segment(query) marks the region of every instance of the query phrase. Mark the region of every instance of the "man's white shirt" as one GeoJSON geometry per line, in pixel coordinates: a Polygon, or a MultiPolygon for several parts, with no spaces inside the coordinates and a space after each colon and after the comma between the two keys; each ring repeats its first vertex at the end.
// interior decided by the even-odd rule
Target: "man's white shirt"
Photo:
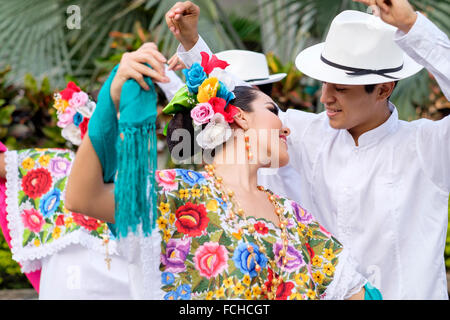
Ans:
{"type": "MultiPolygon", "coordinates": [[[[362,135],[357,146],[347,130],[337,130],[330,127],[326,113],[315,114],[294,110],[279,113],[283,124],[292,130],[288,140],[290,162],[288,166],[278,169],[261,169],[258,175],[258,182],[276,193],[295,200],[314,215],[331,233],[349,249],[359,264],[359,272],[368,278],[371,284],[379,288],[385,299],[448,299],[444,252],[448,220],[448,203],[450,187],[450,116],[438,121],[422,119],[410,122],[400,121],[395,106],[390,103],[391,116],[384,124],[362,135]]],[[[450,92],[448,42],[437,28],[420,13],[411,34],[404,35],[397,33],[396,41],[413,58],[422,57],[418,60],[434,74],[447,98],[450,92]],[[420,36],[425,37],[428,45],[418,45],[420,36]]],[[[200,52],[212,53],[202,38],[189,52],[180,46],[177,53],[187,67],[201,61],[200,52]]]]}

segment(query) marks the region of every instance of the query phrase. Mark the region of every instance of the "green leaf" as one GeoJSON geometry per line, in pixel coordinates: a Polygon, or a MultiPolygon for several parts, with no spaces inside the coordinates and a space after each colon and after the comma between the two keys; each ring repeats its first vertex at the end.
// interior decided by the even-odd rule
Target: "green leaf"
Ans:
{"type": "Polygon", "coordinates": [[[18,194],[18,202],[19,208],[22,203],[27,202],[25,201],[29,198],[26,195],[23,190],[20,190],[18,194]]]}
{"type": "Polygon", "coordinates": [[[25,88],[32,91],[34,93],[36,93],[38,91],[37,82],[34,78],[30,73],[28,73],[25,75],[24,84],[25,88]]]}
{"type": "MultiPolygon", "coordinates": [[[[0,108],[0,125],[5,126],[7,126],[11,124],[12,120],[12,113],[16,110],[16,106],[12,105],[8,105],[0,108]]],[[[0,103],[1,106],[3,104],[2,101],[4,102],[4,100],[1,100],[0,103]]]]}
{"type": "Polygon", "coordinates": [[[55,188],[60,189],[58,190],[62,191],[64,190],[67,179],[67,177],[65,177],[57,181],[56,185],[55,183],[55,188]]]}
{"type": "Polygon", "coordinates": [[[47,95],[51,94],[51,89],[50,82],[48,78],[49,77],[44,77],[41,84],[41,92],[42,92],[47,95]]]}
{"type": "Polygon", "coordinates": [[[29,242],[33,240],[34,236],[34,232],[33,234],[30,230],[26,229],[25,228],[23,235],[23,242],[22,246],[25,247],[29,242]]]}

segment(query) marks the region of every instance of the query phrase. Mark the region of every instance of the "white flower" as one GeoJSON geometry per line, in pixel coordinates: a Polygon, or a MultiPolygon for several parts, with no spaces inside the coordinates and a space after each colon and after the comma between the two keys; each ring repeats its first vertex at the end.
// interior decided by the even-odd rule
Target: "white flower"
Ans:
{"type": "Polygon", "coordinates": [[[63,137],[64,138],[73,144],[78,146],[80,145],[82,140],[81,137],[81,130],[76,126],[72,123],[71,123],[62,130],[61,134],[63,137]]]}
{"type": "Polygon", "coordinates": [[[228,91],[233,92],[236,86],[236,82],[231,74],[220,68],[215,68],[208,77],[215,77],[224,84],[228,90],[228,91]]]}
{"type": "Polygon", "coordinates": [[[198,145],[203,149],[213,149],[227,141],[232,135],[232,130],[222,114],[216,113],[211,119],[207,125],[200,133],[196,138],[198,145]]]}

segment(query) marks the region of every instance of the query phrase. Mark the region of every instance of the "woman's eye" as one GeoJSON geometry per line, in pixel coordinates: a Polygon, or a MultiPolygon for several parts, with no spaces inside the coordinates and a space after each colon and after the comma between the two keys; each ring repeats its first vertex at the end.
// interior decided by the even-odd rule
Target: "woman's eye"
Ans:
{"type": "Polygon", "coordinates": [[[273,108],[269,109],[269,110],[276,115],[278,115],[278,109],[276,108],[273,108]]]}

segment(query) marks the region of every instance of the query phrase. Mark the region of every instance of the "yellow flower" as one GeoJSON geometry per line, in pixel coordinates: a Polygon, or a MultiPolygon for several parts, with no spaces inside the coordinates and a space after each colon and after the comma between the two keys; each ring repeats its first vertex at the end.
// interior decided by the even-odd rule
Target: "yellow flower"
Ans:
{"type": "Polygon", "coordinates": [[[245,293],[244,293],[246,300],[252,300],[253,296],[252,295],[252,291],[249,289],[245,290],[245,293]]]}
{"type": "Polygon", "coordinates": [[[323,259],[318,256],[314,256],[314,258],[312,260],[312,264],[317,267],[321,267],[323,259]]]}
{"type": "Polygon", "coordinates": [[[290,295],[290,300],[303,300],[303,298],[301,294],[299,293],[294,293],[290,295]]]}
{"type": "Polygon", "coordinates": [[[324,279],[324,275],[319,271],[318,271],[314,273],[313,274],[313,280],[317,283],[322,284],[322,283],[324,279]]]}
{"type": "Polygon", "coordinates": [[[217,211],[218,209],[218,204],[217,200],[213,199],[209,201],[206,206],[207,210],[212,211],[217,211]]]}
{"type": "Polygon", "coordinates": [[[41,245],[39,244],[41,244],[39,239],[36,238],[34,241],[34,245],[37,247],[41,245]]]}
{"type": "Polygon", "coordinates": [[[219,299],[224,296],[225,290],[223,287],[220,288],[215,291],[216,298],[219,299]]]}
{"type": "Polygon", "coordinates": [[[324,250],[325,252],[323,256],[328,260],[330,260],[334,258],[335,256],[332,249],[327,249],[325,248],[324,250]]]}
{"type": "Polygon", "coordinates": [[[313,235],[313,233],[311,229],[308,229],[307,234],[308,237],[312,237],[313,235]]]}
{"type": "Polygon", "coordinates": [[[52,238],[55,240],[59,238],[61,233],[61,229],[57,226],[55,226],[55,228],[53,230],[52,234],[52,238]]]}
{"type": "Polygon", "coordinates": [[[179,191],[179,195],[180,199],[187,198],[189,197],[189,189],[182,189],[179,191]]]}
{"type": "Polygon", "coordinates": [[[57,99],[54,105],[54,108],[60,113],[64,113],[66,109],[69,105],[69,102],[66,100],[62,99],[57,99]]]}
{"type": "Polygon", "coordinates": [[[252,290],[253,294],[253,296],[257,297],[260,296],[262,291],[260,287],[256,285],[257,286],[254,286],[252,290]]]}
{"type": "Polygon", "coordinates": [[[35,164],[34,160],[31,158],[30,157],[26,158],[26,159],[22,161],[22,167],[27,170],[29,170],[33,168],[35,164]]]}
{"type": "Polygon", "coordinates": [[[64,223],[66,228],[70,228],[72,226],[73,222],[73,218],[71,217],[65,217],[64,223]]]}
{"type": "Polygon", "coordinates": [[[192,195],[195,199],[195,197],[200,197],[201,195],[201,189],[197,189],[193,188],[192,191],[192,195]]]}
{"type": "Polygon", "coordinates": [[[219,82],[217,78],[213,77],[207,79],[199,86],[198,91],[197,99],[199,103],[205,103],[209,101],[212,98],[216,96],[219,85],[219,82]]]}
{"type": "Polygon", "coordinates": [[[302,286],[304,286],[307,281],[308,281],[309,277],[307,275],[303,274],[296,274],[294,278],[295,281],[297,285],[302,286]]]}
{"type": "Polygon", "coordinates": [[[243,279],[243,283],[247,286],[249,286],[251,283],[251,279],[249,275],[247,275],[249,274],[245,275],[243,279]]]}
{"type": "Polygon", "coordinates": [[[202,187],[204,195],[207,195],[211,193],[210,189],[206,186],[204,186],[202,187]]]}
{"type": "Polygon", "coordinates": [[[323,271],[326,275],[331,276],[332,276],[335,270],[334,266],[330,263],[328,263],[328,264],[324,266],[323,271]]]}
{"type": "Polygon", "coordinates": [[[167,226],[168,220],[163,217],[161,217],[157,219],[157,223],[160,230],[165,230],[167,226]]]}
{"type": "Polygon", "coordinates": [[[232,285],[234,284],[233,279],[234,278],[230,277],[228,278],[223,281],[224,286],[227,288],[228,288],[232,285]]]}
{"type": "Polygon", "coordinates": [[[170,207],[169,203],[165,203],[161,202],[158,208],[164,216],[168,211],[169,213],[170,207]]]}
{"type": "Polygon", "coordinates": [[[233,290],[236,295],[240,295],[244,292],[245,288],[240,281],[234,286],[233,290]]]}
{"type": "Polygon", "coordinates": [[[242,238],[242,237],[241,233],[237,232],[239,233],[232,233],[232,234],[237,240],[241,240],[242,238]]]}
{"type": "Polygon", "coordinates": [[[40,166],[46,167],[48,166],[51,159],[52,158],[48,155],[42,155],[38,160],[38,162],[42,165],[40,166]]]}
{"type": "Polygon", "coordinates": [[[316,294],[313,290],[309,289],[307,293],[307,297],[312,300],[316,299],[316,294]]]}
{"type": "Polygon", "coordinates": [[[166,242],[168,242],[171,238],[172,235],[170,230],[169,229],[165,229],[164,231],[163,240],[166,242]]]}
{"type": "Polygon", "coordinates": [[[174,214],[170,214],[169,217],[169,221],[168,219],[169,223],[169,224],[173,224],[175,222],[176,216],[174,214]]]}
{"type": "Polygon", "coordinates": [[[206,300],[212,300],[214,295],[214,292],[210,291],[209,291],[206,296],[206,300]]]}

